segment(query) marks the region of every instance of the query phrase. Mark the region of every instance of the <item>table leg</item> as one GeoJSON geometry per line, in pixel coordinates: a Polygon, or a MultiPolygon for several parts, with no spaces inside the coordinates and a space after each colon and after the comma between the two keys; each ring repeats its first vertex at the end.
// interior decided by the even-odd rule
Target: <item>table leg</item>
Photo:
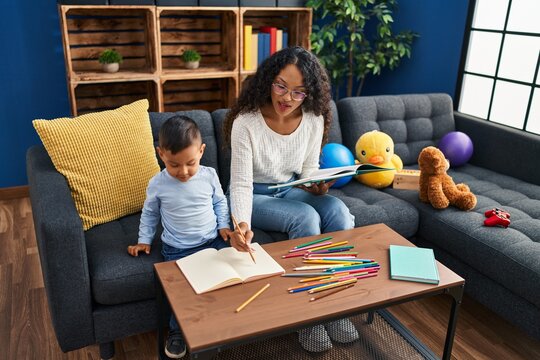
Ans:
{"type": "Polygon", "coordinates": [[[447,293],[452,297],[452,302],[450,316],[448,324],[447,332],[442,360],[450,360],[454,338],[460,304],[461,304],[464,290],[464,285],[459,286],[447,289],[447,293]]]}
{"type": "Polygon", "coordinates": [[[163,321],[164,316],[163,295],[163,289],[160,281],[156,281],[156,294],[157,316],[157,329],[158,335],[157,339],[158,353],[158,358],[161,360],[165,360],[170,359],[166,355],[164,351],[164,337],[163,330],[165,325],[163,321]]]}

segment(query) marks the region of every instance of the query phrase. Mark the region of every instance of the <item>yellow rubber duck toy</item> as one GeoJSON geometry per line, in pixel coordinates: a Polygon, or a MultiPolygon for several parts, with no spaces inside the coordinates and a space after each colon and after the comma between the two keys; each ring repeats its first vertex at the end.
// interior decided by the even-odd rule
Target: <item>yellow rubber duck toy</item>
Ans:
{"type": "Polygon", "coordinates": [[[360,182],[368,186],[379,189],[386,187],[392,184],[396,170],[403,170],[403,165],[402,161],[398,155],[394,154],[394,142],[390,136],[380,131],[375,130],[363,134],[358,140],[355,147],[356,155],[360,163],[366,163],[375,165],[386,168],[394,168],[395,170],[383,171],[357,175],[355,178],[360,182]]]}

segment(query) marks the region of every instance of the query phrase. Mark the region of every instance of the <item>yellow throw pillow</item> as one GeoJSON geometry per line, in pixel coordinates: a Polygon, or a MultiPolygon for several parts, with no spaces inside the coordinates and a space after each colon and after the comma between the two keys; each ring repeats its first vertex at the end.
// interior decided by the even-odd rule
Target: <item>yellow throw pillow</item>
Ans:
{"type": "Polygon", "coordinates": [[[66,177],[85,231],[95,226],[141,210],[145,199],[145,191],[149,181],[160,169],[156,159],[150,122],[148,112],[148,100],[140,100],[131,104],[112,110],[82,115],[74,118],[61,118],[53,120],[34,120],[33,125],[40,137],[56,169],[66,177]]]}

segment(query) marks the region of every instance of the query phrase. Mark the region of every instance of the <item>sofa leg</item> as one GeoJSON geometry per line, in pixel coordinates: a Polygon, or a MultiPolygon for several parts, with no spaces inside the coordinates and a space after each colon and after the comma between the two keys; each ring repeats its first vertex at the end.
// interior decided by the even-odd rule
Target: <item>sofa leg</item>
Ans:
{"type": "Polygon", "coordinates": [[[112,342],[103,343],[99,344],[100,356],[101,360],[109,360],[113,358],[115,353],[114,344],[113,340],[112,342]]]}

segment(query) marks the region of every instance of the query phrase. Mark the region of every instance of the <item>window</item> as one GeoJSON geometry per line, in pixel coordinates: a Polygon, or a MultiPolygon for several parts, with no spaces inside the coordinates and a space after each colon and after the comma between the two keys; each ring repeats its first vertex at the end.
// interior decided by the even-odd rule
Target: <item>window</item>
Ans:
{"type": "Polygon", "coordinates": [[[458,104],[458,111],[488,120],[534,133],[540,135],[540,0],[471,0],[469,21],[462,62],[460,80],[457,87],[456,100],[458,104]]]}

